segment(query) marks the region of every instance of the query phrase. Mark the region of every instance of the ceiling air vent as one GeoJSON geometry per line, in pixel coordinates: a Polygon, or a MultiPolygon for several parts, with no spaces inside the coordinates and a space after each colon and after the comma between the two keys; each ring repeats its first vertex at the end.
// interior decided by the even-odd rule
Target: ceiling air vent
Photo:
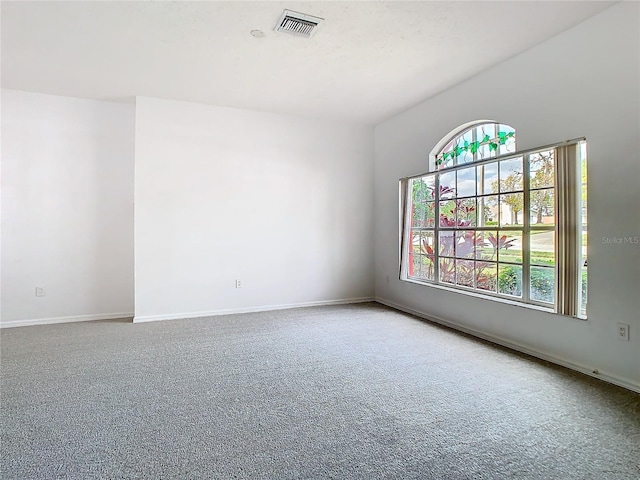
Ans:
{"type": "Polygon", "coordinates": [[[287,33],[308,38],[314,35],[319,26],[323,21],[324,19],[317,17],[288,10],[284,10],[284,11],[277,24],[276,23],[275,31],[287,33]]]}

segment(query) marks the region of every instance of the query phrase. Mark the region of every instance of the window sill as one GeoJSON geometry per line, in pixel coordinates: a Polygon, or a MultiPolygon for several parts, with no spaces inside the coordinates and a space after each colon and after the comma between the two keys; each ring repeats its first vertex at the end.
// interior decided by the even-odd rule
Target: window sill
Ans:
{"type": "Polygon", "coordinates": [[[463,290],[442,285],[423,282],[411,279],[401,279],[401,281],[449,292],[470,297],[473,297],[523,308],[539,311],[563,317],[587,321],[587,316],[581,316],[571,317],[557,313],[553,308],[533,304],[529,304],[506,298],[489,295],[487,295],[473,291],[463,290]]]}

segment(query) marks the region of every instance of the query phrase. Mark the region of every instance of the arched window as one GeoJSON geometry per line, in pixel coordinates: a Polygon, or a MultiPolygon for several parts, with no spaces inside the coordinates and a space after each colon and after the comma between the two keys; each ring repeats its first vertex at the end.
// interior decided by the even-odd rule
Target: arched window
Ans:
{"type": "Polygon", "coordinates": [[[431,285],[437,285],[549,308],[559,313],[575,316],[586,316],[586,174],[586,145],[583,139],[517,152],[516,147],[516,131],[503,123],[484,121],[461,126],[437,144],[429,158],[429,173],[401,180],[404,193],[401,268],[401,279],[431,285]]]}
{"type": "Polygon", "coordinates": [[[432,171],[486,159],[516,151],[516,134],[515,129],[507,125],[494,122],[475,122],[465,125],[451,133],[445,138],[446,142],[440,147],[441,142],[436,148],[436,153],[430,156],[430,171],[432,171]]]}

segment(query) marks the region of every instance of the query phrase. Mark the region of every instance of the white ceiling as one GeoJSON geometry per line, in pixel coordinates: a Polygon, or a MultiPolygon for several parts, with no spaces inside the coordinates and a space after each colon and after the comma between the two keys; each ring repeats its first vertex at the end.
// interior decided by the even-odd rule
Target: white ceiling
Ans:
{"type": "Polygon", "coordinates": [[[370,124],[375,124],[574,25],[610,6],[611,2],[575,1],[490,2],[360,1],[338,2],[261,1],[203,2],[189,1],[167,2],[54,2],[2,1],[1,47],[2,87],[74,97],[117,100],[139,95],[261,110],[370,124]],[[272,31],[284,8],[325,18],[315,36],[306,39],[272,31]],[[265,38],[255,38],[248,33],[255,28],[265,31],[265,38]]]}

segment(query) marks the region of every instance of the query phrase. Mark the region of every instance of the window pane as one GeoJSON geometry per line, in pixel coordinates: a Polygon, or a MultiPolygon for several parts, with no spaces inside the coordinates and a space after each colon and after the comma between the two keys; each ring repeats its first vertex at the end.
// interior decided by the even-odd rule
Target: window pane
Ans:
{"type": "Polygon", "coordinates": [[[499,264],[498,287],[498,291],[503,294],[512,296],[521,297],[522,295],[522,267],[515,265],[507,265],[499,264]]]}
{"type": "Polygon", "coordinates": [[[411,213],[412,211],[411,218],[412,218],[411,223],[411,227],[420,227],[424,226],[424,205],[414,203],[411,208],[411,213]]]}
{"type": "Polygon", "coordinates": [[[530,204],[531,218],[530,220],[532,225],[555,225],[554,204],[554,189],[550,189],[532,190],[530,196],[530,204]]]}
{"type": "Polygon", "coordinates": [[[555,231],[535,231],[535,230],[530,233],[530,261],[531,265],[550,266],[555,266],[555,231]]]}
{"type": "Polygon", "coordinates": [[[516,151],[515,145],[515,141],[513,139],[509,138],[510,139],[507,139],[504,145],[500,145],[499,150],[499,154],[501,155],[509,153],[512,153],[516,151]]]}
{"type": "Polygon", "coordinates": [[[548,303],[554,303],[555,295],[555,272],[553,268],[545,267],[531,267],[530,276],[530,296],[532,300],[540,301],[548,303]]]}
{"type": "Polygon", "coordinates": [[[422,274],[422,256],[419,254],[410,254],[409,261],[409,269],[408,276],[413,278],[416,277],[420,277],[422,274]]]}
{"type": "Polygon", "coordinates": [[[501,161],[499,166],[500,178],[500,192],[523,191],[523,186],[522,178],[523,176],[523,168],[522,157],[501,161]]]}
{"type": "Polygon", "coordinates": [[[476,135],[478,139],[482,141],[486,136],[488,141],[496,136],[495,130],[496,124],[490,123],[492,124],[486,124],[476,127],[476,135]]]}
{"type": "Polygon", "coordinates": [[[456,227],[456,200],[448,200],[446,201],[441,201],[440,204],[440,223],[439,221],[441,227],[456,227]]]}
{"type": "Polygon", "coordinates": [[[454,149],[455,139],[453,139],[444,147],[440,154],[436,155],[436,165],[437,169],[440,169],[452,166],[453,164],[453,158],[451,154],[452,150],[454,149]]]}
{"type": "Polygon", "coordinates": [[[408,270],[408,277],[420,276],[421,272],[421,267],[422,261],[421,256],[422,250],[421,246],[422,242],[422,233],[418,230],[412,230],[411,234],[409,254],[408,263],[407,262],[408,270]]]}
{"type": "Polygon", "coordinates": [[[509,125],[503,124],[498,124],[498,130],[502,132],[511,133],[515,134],[515,130],[511,127],[509,125]]]}
{"type": "Polygon", "coordinates": [[[411,182],[412,199],[414,203],[421,203],[428,200],[433,200],[433,196],[435,183],[435,176],[430,175],[424,177],[412,179],[411,182]]]}
{"type": "Polygon", "coordinates": [[[477,232],[476,243],[476,258],[482,260],[490,260],[497,261],[497,252],[491,239],[492,238],[495,240],[497,236],[497,232],[495,231],[492,232],[488,231],[481,231],[477,232]]]}
{"type": "Polygon", "coordinates": [[[488,239],[497,252],[499,262],[522,263],[522,232],[504,231],[498,231],[497,237],[488,239]]]}
{"type": "Polygon", "coordinates": [[[439,255],[446,256],[454,256],[455,245],[454,236],[456,232],[452,231],[439,231],[439,255]]]}
{"type": "Polygon", "coordinates": [[[489,164],[483,165],[477,167],[477,178],[478,182],[477,189],[478,195],[484,195],[494,193],[498,193],[498,167],[497,163],[493,163],[489,164]]]}
{"type": "Polygon", "coordinates": [[[473,154],[470,150],[469,146],[473,140],[473,128],[464,134],[460,139],[459,137],[457,144],[459,148],[459,153],[457,157],[456,163],[457,165],[474,162],[473,154]]]}
{"type": "Polygon", "coordinates": [[[424,178],[427,187],[428,193],[427,199],[431,200],[435,200],[436,198],[436,186],[435,188],[436,180],[436,175],[434,174],[435,175],[430,175],[424,178]]]}
{"type": "Polygon", "coordinates": [[[428,227],[435,227],[435,215],[436,207],[435,202],[428,202],[425,206],[425,226],[428,227]]]}
{"type": "Polygon", "coordinates": [[[428,257],[424,255],[420,255],[420,273],[416,276],[420,279],[434,281],[434,264],[433,260],[428,257]]]}
{"type": "Polygon", "coordinates": [[[467,168],[461,169],[457,171],[457,197],[467,197],[476,195],[476,168],[474,167],[467,168]]]}
{"type": "Polygon", "coordinates": [[[476,262],[476,289],[482,290],[496,292],[497,284],[497,264],[488,262],[476,262]]]}
{"type": "Polygon", "coordinates": [[[414,275],[420,278],[430,280],[434,280],[434,263],[435,259],[434,254],[434,231],[422,231],[420,237],[419,249],[420,255],[416,255],[419,257],[419,268],[415,271],[414,275]]]}
{"type": "Polygon", "coordinates": [[[456,212],[457,216],[457,226],[461,227],[476,226],[476,202],[475,198],[468,198],[470,199],[457,200],[456,212]]]}
{"type": "Polygon", "coordinates": [[[524,200],[523,193],[509,193],[511,194],[500,195],[499,202],[499,212],[500,224],[501,226],[514,225],[523,225],[523,212],[524,200]]]}
{"type": "Polygon", "coordinates": [[[413,253],[419,254],[420,252],[421,238],[421,232],[417,230],[412,230],[411,235],[411,241],[410,252],[413,253]]]}
{"type": "Polygon", "coordinates": [[[420,212],[420,205],[414,205],[416,204],[412,205],[412,215],[411,226],[414,227],[419,227],[423,226],[424,219],[422,218],[420,212]]]}
{"type": "Polygon", "coordinates": [[[435,225],[435,202],[425,202],[423,203],[414,204],[413,206],[412,219],[413,217],[412,225],[415,227],[429,227],[433,228],[435,225]]]}
{"type": "Polygon", "coordinates": [[[488,124],[480,127],[477,127],[476,132],[477,138],[481,145],[478,150],[478,159],[484,159],[489,158],[495,155],[495,151],[490,147],[489,142],[495,139],[496,135],[496,124],[488,124]]]}
{"type": "Polygon", "coordinates": [[[482,197],[478,198],[478,209],[477,218],[478,226],[483,227],[497,225],[499,217],[498,212],[498,205],[499,197],[495,194],[490,196],[482,197]]]}
{"type": "Polygon", "coordinates": [[[425,255],[433,257],[435,250],[435,240],[434,231],[422,231],[420,239],[420,252],[425,255]]]}
{"type": "Polygon", "coordinates": [[[499,145],[499,154],[504,154],[512,152],[515,152],[516,143],[515,140],[515,130],[507,125],[501,124],[498,127],[497,137],[497,141],[499,145]]]}
{"type": "Polygon", "coordinates": [[[439,277],[440,282],[453,284],[455,280],[455,259],[451,258],[441,258],[439,266],[439,277]]]}
{"type": "Polygon", "coordinates": [[[554,185],[555,168],[554,163],[554,150],[540,152],[530,155],[530,182],[531,188],[538,188],[553,187],[554,185]]]}
{"type": "Polygon", "coordinates": [[[455,256],[459,258],[468,258],[472,259],[475,258],[476,231],[463,231],[461,232],[456,232],[455,256]]]}
{"type": "Polygon", "coordinates": [[[465,286],[470,287],[474,287],[474,262],[471,260],[464,260],[456,259],[456,284],[465,286]]]}
{"type": "Polygon", "coordinates": [[[452,198],[455,196],[455,192],[456,184],[455,172],[449,172],[440,175],[440,199],[452,198]]]}

